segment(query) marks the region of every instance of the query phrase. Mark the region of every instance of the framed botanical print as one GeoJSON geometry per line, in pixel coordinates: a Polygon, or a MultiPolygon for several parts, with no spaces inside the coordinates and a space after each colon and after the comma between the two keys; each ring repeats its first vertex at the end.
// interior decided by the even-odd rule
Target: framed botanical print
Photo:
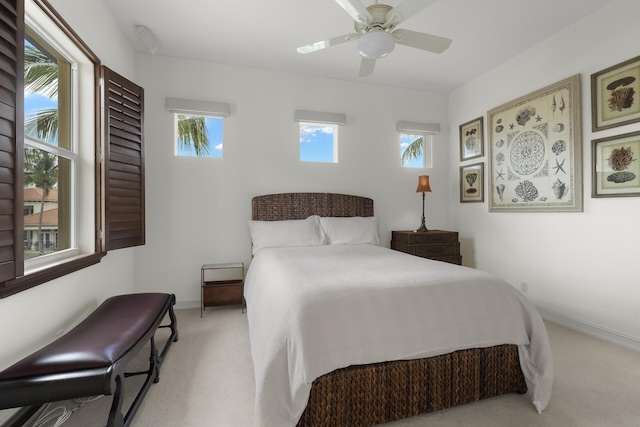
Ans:
{"type": "Polygon", "coordinates": [[[477,163],[479,164],[466,165],[460,167],[460,203],[477,202],[484,202],[484,163],[477,163]]]}
{"type": "Polygon", "coordinates": [[[582,186],[582,154],[580,74],[573,76],[488,111],[488,153],[489,173],[488,177],[489,211],[583,211],[582,186]]]}
{"type": "Polygon", "coordinates": [[[472,120],[459,126],[460,154],[460,161],[468,160],[484,156],[484,142],[483,117],[472,120]]]}
{"type": "Polygon", "coordinates": [[[597,131],[640,121],[640,56],[636,57],[593,74],[591,78],[592,120],[592,130],[597,131]]]}
{"type": "Polygon", "coordinates": [[[640,196],[640,132],[633,132],[620,135],[598,139],[592,141],[592,197],[611,197],[640,196]]]}

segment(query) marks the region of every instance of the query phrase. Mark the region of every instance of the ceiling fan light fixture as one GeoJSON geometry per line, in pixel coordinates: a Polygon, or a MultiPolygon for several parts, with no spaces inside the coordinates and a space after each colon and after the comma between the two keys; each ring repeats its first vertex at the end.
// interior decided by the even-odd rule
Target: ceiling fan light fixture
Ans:
{"type": "Polygon", "coordinates": [[[395,39],[391,34],[385,31],[371,31],[359,38],[357,42],[357,49],[361,56],[368,59],[379,59],[385,57],[393,51],[395,47],[395,39]]]}

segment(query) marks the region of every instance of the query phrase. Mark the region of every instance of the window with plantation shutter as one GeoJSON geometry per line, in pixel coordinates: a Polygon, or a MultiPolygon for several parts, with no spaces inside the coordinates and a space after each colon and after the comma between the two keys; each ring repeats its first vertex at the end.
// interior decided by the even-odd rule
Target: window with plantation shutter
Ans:
{"type": "Polygon", "coordinates": [[[105,167],[105,216],[104,233],[105,251],[145,244],[144,150],[143,141],[144,93],[143,89],[106,67],[103,67],[105,109],[107,114],[105,130],[106,134],[105,167]]]}
{"type": "Polygon", "coordinates": [[[98,263],[109,250],[145,244],[144,200],[143,90],[116,73],[101,65],[99,59],[46,0],[0,0],[0,299],[98,263]],[[49,70],[54,92],[36,84],[32,69],[44,66],[49,70]],[[52,126],[39,126],[47,121],[52,126]],[[94,114],[79,114],[93,110],[94,114]],[[35,103],[45,99],[47,104],[35,103]]]}

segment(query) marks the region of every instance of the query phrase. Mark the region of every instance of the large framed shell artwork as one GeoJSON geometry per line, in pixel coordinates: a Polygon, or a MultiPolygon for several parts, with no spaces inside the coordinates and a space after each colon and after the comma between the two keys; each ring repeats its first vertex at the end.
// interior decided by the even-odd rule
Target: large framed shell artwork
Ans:
{"type": "Polygon", "coordinates": [[[489,212],[507,211],[548,212],[556,211],[579,212],[583,210],[582,167],[581,80],[578,74],[494,108],[488,112],[488,157],[489,169],[488,180],[489,212]]]}
{"type": "Polygon", "coordinates": [[[638,56],[598,72],[591,75],[592,126],[592,130],[596,131],[629,124],[640,121],[640,56],[638,56]]]}
{"type": "Polygon", "coordinates": [[[592,197],[611,197],[640,196],[640,131],[623,134],[599,139],[592,140],[592,197]]]}

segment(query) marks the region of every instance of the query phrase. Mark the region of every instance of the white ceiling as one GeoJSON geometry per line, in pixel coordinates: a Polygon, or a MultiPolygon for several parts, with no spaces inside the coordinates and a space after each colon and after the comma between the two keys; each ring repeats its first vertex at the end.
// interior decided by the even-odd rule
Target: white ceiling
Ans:
{"type": "MultiPolygon", "coordinates": [[[[353,19],[333,0],[104,0],[133,48],[139,52],[147,52],[135,32],[135,25],[145,25],[152,31],[159,45],[158,55],[184,58],[314,75],[337,79],[447,93],[596,11],[615,0],[439,0],[404,22],[399,27],[454,39],[451,48],[439,55],[400,45],[387,57],[378,60],[373,75],[364,78],[358,77],[360,59],[355,42],[346,43],[306,55],[296,53],[296,47],[353,32],[353,19]]],[[[396,6],[402,0],[384,0],[387,5],[396,6]]],[[[374,0],[363,0],[365,6],[372,4],[374,0]]]]}

